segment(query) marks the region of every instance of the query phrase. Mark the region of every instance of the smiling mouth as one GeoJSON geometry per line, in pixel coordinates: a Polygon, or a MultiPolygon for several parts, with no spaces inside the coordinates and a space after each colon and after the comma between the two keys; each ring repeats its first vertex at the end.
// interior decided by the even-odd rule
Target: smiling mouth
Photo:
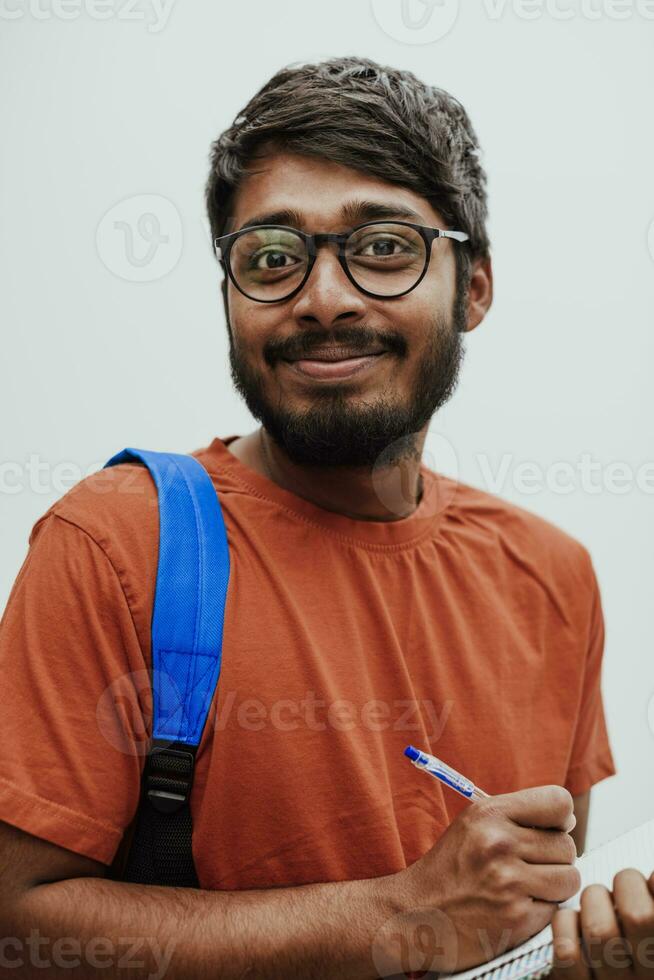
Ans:
{"type": "Polygon", "coordinates": [[[334,351],[319,351],[311,358],[283,361],[293,372],[318,380],[323,379],[327,380],[344,378],[356,375],[377,364],[389,352],[383,351],[362,355],[346,356],[334,351]]]}

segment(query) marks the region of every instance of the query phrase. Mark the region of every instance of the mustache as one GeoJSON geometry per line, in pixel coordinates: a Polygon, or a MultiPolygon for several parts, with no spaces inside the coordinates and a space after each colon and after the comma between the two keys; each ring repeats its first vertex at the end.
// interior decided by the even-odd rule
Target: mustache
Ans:
{"type": "Polygon", "coordinates": [[[309,329],[293,336],[270,341],[264,346],[263,355],[266,362],[270,367],[280,360],[308,357],[315,349],[331,346],[346,346],[356,351],[364,352],[374,346],[380,346],[392,353],[405,357],[408,346],[405,339],[400,334],[372,330],[363,324],[356,327],[348,326],[330,331],[309,329]]]}

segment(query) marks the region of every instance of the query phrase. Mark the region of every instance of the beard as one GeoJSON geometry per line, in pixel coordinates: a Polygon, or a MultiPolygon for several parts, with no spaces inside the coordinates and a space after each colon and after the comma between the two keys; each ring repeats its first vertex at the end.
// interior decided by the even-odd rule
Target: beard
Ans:
{"type": "MultiPolygon", "coordinates": [[[[254,418],[260,422],[268,434],[293,463],[306,466],[365,468],[393,465],[404,458],[420,458],[418,436],[435,412],[447,402],[456,388],[465,350],[461,339],[466,322],[467,290],[459,290],[451,319],[439,314],[425,327],[430,340],[420,360],[412,390],[406,399],[394,398],[387,391],[355,400],[343,384],[322,382],[316,385],[310,406],[299,411],[284,406],[281,391],[276,400],[266,398],[261,373],[251,366],[236,345],[228,322],[230,367],[232,380],[254,418]]],[[[270,343],[264,351],[264,358],[269,366],[288,356],[309,355],[312,347],[325,344],[326,340],[364,351],[374,343],[381,343],[394,357],[406,358],[407,344],[402,336],[370,330],[363,325],[342,327],[326,337],[324,331],[306,331],[298,338],[270,343]]]]}

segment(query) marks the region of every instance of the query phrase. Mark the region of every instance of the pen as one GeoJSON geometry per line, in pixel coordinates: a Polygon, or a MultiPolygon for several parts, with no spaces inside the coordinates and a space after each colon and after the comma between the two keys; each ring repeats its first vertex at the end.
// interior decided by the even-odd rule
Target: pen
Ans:
{"type": "Polygon", "coordinates": [[[416,767],[438,779],[445,784],[471,801],[479,801],[490,796],[479,788],[471,781],[432,755],[421,751],[412,746],[407,746],[404,753],[416,767]]]}

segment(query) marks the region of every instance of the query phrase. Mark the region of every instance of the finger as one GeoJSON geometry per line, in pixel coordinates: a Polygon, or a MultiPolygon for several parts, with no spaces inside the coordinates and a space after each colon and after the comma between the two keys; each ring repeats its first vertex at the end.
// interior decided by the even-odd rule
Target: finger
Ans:
{"type": "Polygon", "coordinates": [[[553,967],[552,974],[555,980],[590,980],[590,970],[587,964],[581,937],[580,918],[578,911],[571,909],[559,909],[555,914],[552,920],[553,944],[553,967]]]}
{"type": "Polygon", "coordinates": [[[550,864],[544,865],[526,864],[525,869],[526,885],[527,893],[537,900],[559,903],[573,897],[579,890],[581,886],[581,877],[577,868],[570,865],[558,865],[550,864]]]}
{"type": "Polygon", "coordinates": [[[595,884],[585,888],[581,894],[580,909],[581,930],[589,965],[597,980],[625,980],[633,975],[628,949],[617,920],[610,892],[603,885],[595,884]]]}
{"type": "Polygon", "coordinates": [[[654,898],[650,892],[647,880],[640,872],[631,867],[620,871],[615,877],[613,883],[613,903],[621,930],[627,941],[635,975],[643,980],[654,976],[654,898]]]}
{"type": "Polygon", "coordinates": [[[532,788],[492,798],[492,804],[517,824],[526,827],[551,828],[566,832],[572,829],[576,823],[574,815],[572,796],[565,788],[554,785],[532,788]]]}
{"type": "Polygon", "coordinates": [[[515,853],[527,863],[540,864],[573,864],[577,856],[575,843],[570,834],[561,831],[536,828],[524,828],[520,827],[515,829],[513,837],[515,844],[515,853]]]}

